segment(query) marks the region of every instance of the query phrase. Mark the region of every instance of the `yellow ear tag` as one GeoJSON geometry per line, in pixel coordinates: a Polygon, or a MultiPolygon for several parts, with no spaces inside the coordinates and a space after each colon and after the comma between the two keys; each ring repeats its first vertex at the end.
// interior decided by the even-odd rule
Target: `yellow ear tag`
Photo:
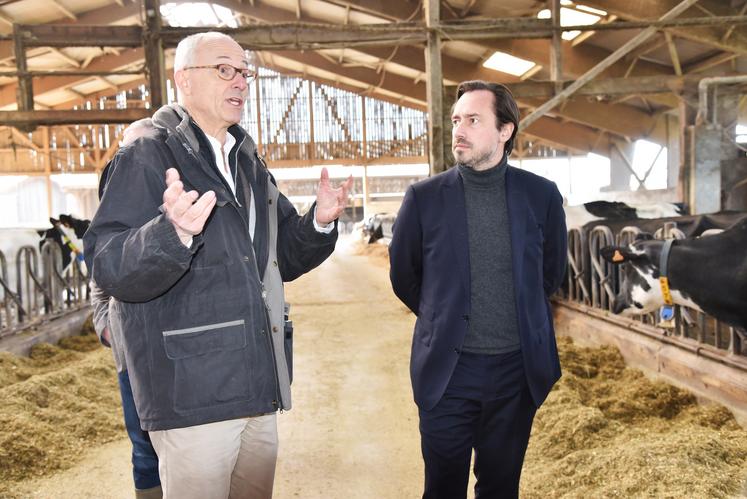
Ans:
{"type": "Polygon", "coordinates": [[[614,262],[621,262],[625,260],[624,256],[621,254],[619,250],[615,250],[612,260],[614,262]]]}

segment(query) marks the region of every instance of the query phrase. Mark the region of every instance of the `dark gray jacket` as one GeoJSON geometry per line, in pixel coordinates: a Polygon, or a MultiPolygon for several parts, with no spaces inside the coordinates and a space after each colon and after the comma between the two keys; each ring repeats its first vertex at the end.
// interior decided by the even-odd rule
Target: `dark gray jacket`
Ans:
{"type": "Polygon", "coordinates": [[[302,218],[276,187],[273,179],[257,154],[253,140],[237,125],[228,130],[238,139],[235,151],[239,168],[237,194],[242,187],[242,178],[250,179],[257,212],[253,246],[248,229],[248,210],[236,200],[218,171],[211,153],[205,154],[201,132],[180,105],[171,105],[159,109],[153,117],[154,131],[121,150],[111,169],[101,205],[84,240],[92,275],[99,287],[114,298],[110,308],[110,324],[119,330],[138,411],[144,430],[170,429],[272,412],[291,408],[289,367],[290,351],[285,346],[283,281],[292,280],[320,264],[333,251],[337,233],[321,234],[313,227],[313,208],[302,218]],[[196,236],[189,248],[182,244],[173,227],[160,210],[165,186],[165,170],[170,167],[177,168],[186,190],[215,191],[218,201],[202,233],[196,236]]]}

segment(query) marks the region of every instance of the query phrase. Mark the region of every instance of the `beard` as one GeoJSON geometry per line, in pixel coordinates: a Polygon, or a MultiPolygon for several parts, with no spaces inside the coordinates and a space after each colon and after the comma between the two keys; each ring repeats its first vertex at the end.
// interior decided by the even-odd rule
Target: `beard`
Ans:
{"type": "Polygon", "coordinates": [[[492,157],[493,151],[488,149],[481,151],[477,151],[475,155],[471,157],[463,153],[461,159],[458,154],[454,153],[456,164],[458,166],[474,169],[476,165],[480,165],[486,162],[492,157]]]}

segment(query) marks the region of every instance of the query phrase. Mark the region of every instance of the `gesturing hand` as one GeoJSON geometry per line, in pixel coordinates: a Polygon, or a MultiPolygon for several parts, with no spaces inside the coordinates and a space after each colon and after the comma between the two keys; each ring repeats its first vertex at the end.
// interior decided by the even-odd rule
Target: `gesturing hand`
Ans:
{"type": "Polygon", "coordinates": [[[166,172],[166,183],[167,187],[163,195],[163,208],[167,218],[173,225],[182,242],[186,245],[190,242],[193,236],[202,232],[205,223],[216,203],[216,197],[214,191],[208,191],[198,198],[199,194],[194,190],[186,192],[176,169],[170,167],[166,172]]]}
{"type": "Polygon", "coordinates": [[[318,185],[316,199],[316,222],[320,225],[326,225],[338,218],[348,203],[348,193],[353,183],[352,175],[344,182],[337,187],[331,187],[328,172],[326,168],[322,168],[320,181],[318,185]]]}

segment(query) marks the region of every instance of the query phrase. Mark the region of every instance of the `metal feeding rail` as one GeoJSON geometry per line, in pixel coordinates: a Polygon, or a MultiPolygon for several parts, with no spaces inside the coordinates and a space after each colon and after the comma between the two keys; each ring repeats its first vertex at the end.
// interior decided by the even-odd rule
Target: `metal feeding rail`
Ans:
{"type": "Polygon", "coordinates": [[[66,269],[62,269],[62,253],[60,247],[54,241],[49,241],[42,245],[41,252],[33,246],[26,245],[17,250],[15,262],[15,282],[10,282],[6,256],[0,250],[0,339],[87,306],[89,302],[88,278],[77,259],[73,259],[66,269]]]}

